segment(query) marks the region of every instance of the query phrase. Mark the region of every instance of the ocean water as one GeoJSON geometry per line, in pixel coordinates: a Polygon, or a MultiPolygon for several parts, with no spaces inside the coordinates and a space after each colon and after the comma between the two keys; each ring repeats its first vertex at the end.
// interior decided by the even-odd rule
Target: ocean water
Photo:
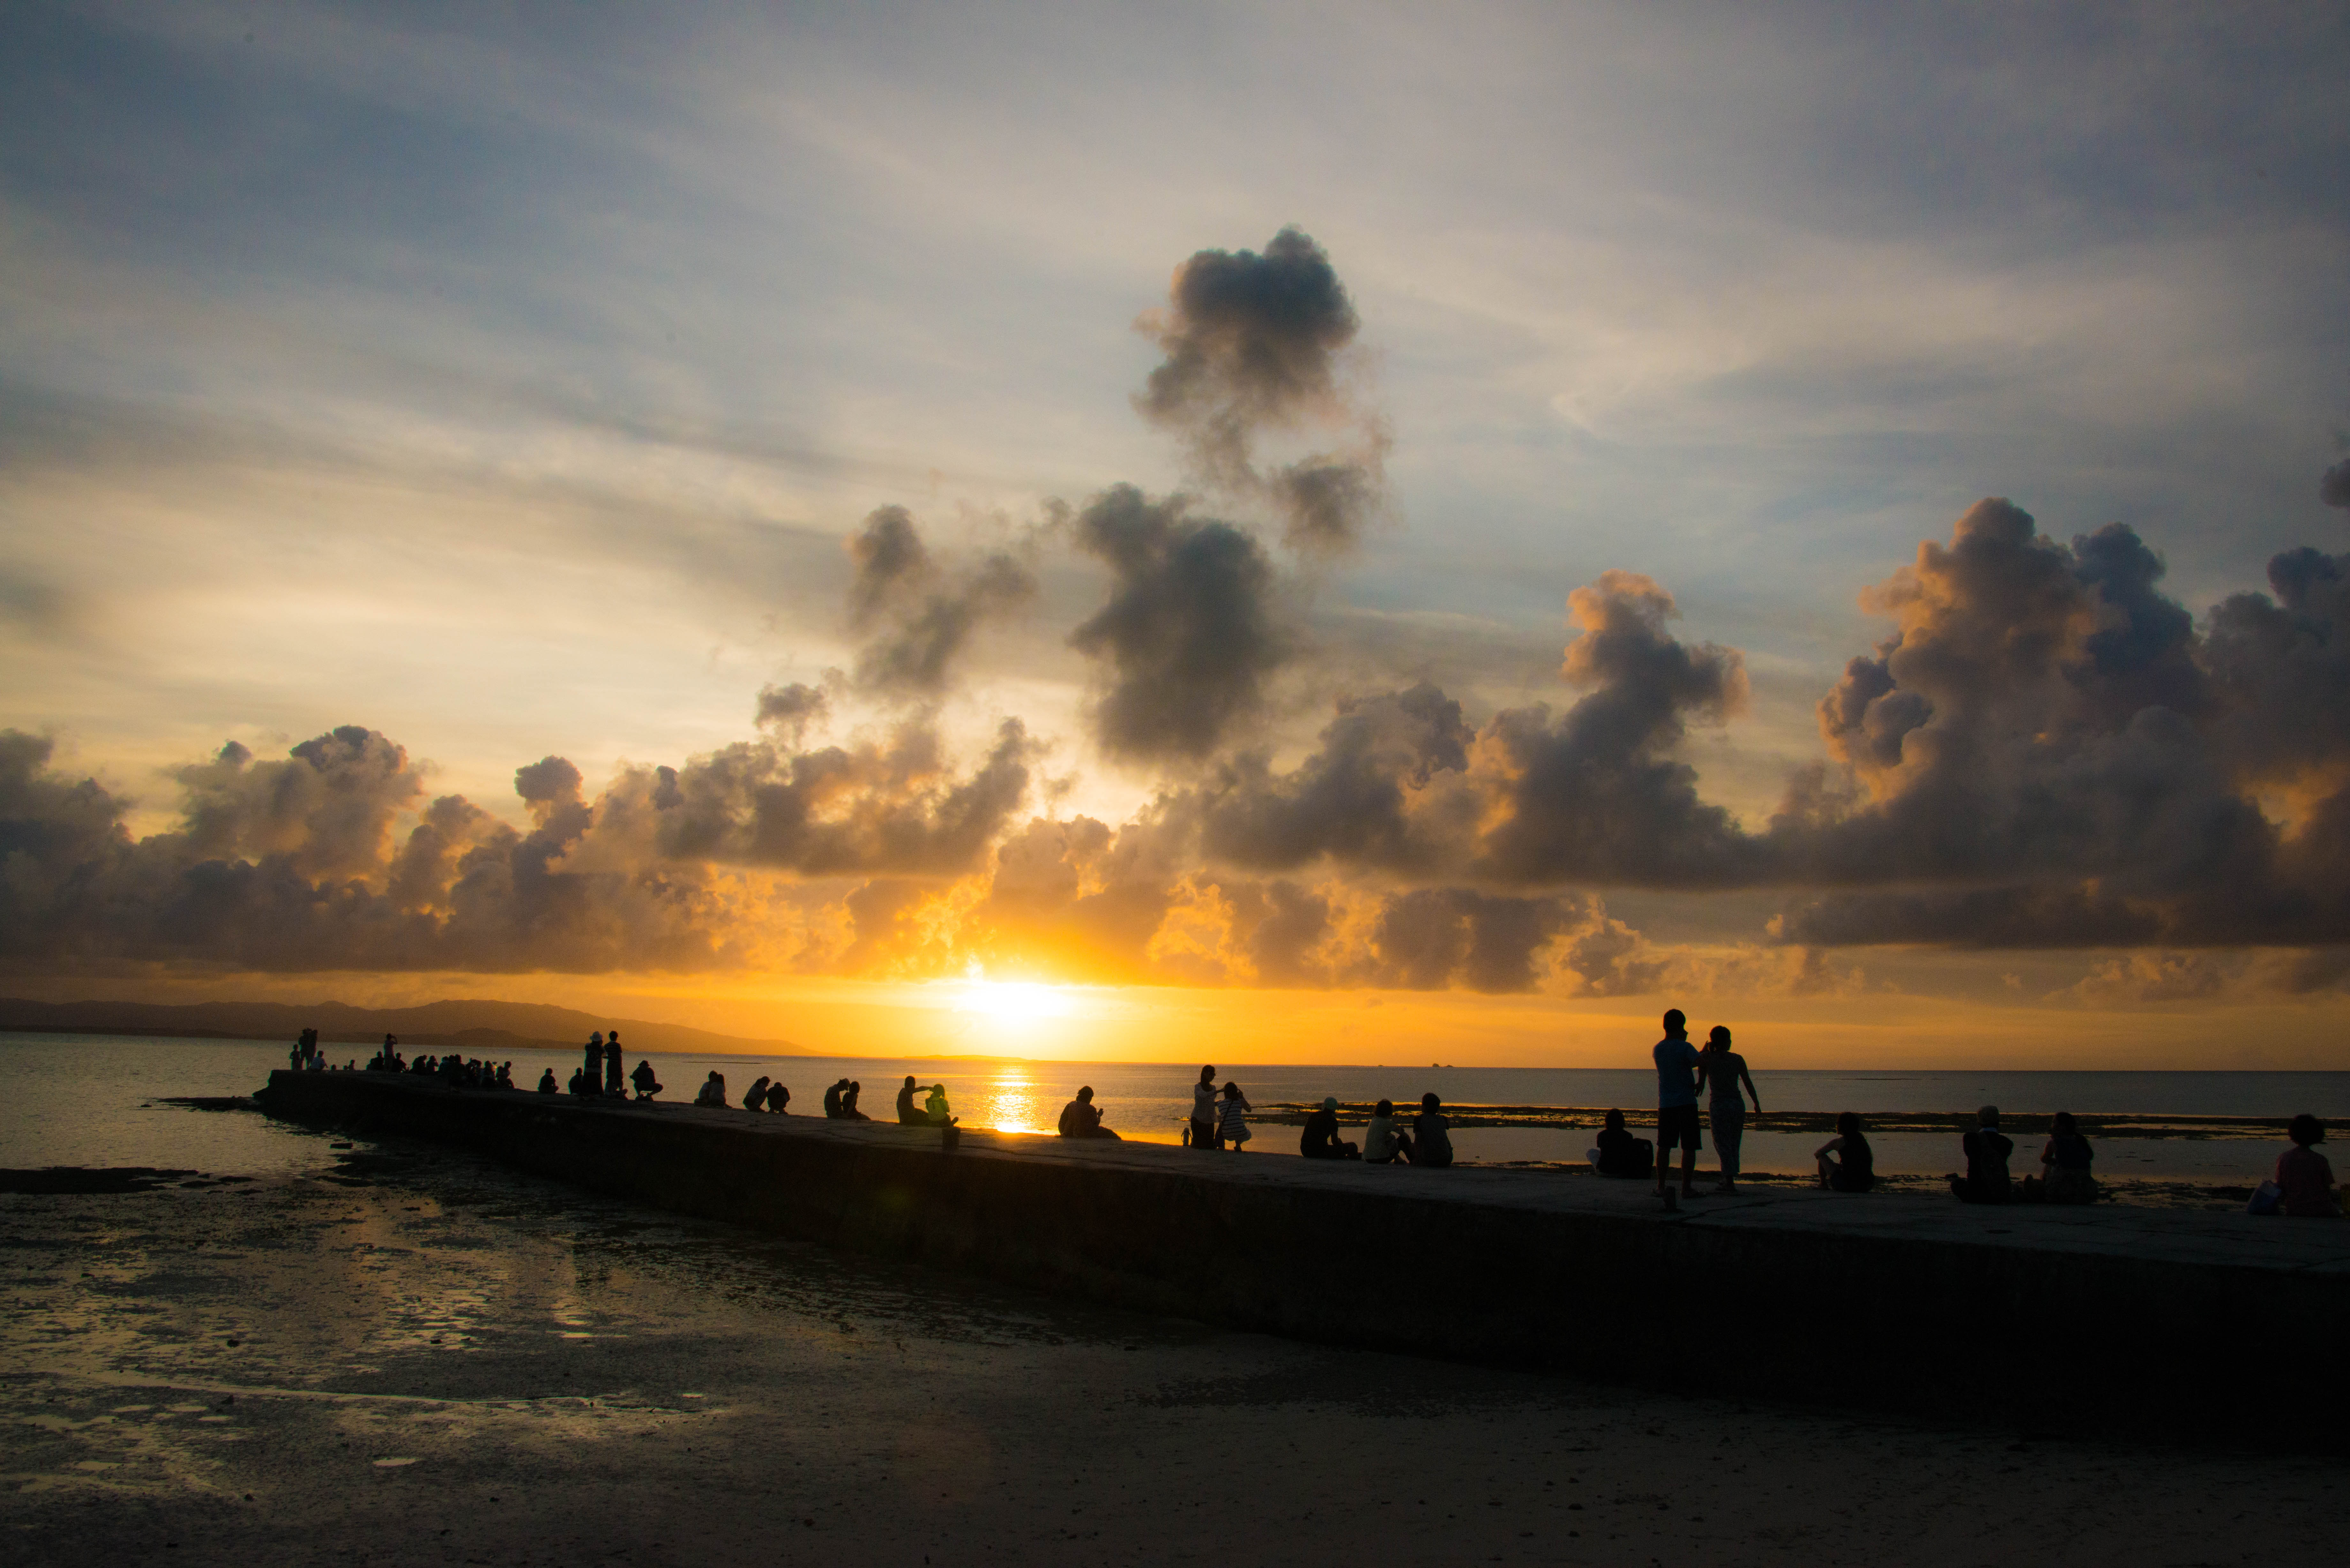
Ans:
{"type": "MultiPolygon", "coordinates": [[[[286,1043],[19,1033],[0,1036],[0,1167],[144,1166],[255,1175],[328,1166],[328,1139],[249,1114],[197,1111],[160,1104],[163,1097],[247,1095],[286,1062],[286,1043]]],[[[631,1054],[628,1064],[650,1059],[671,1100],[689,1100],[709,1071],[722,1073],[735,1101],[756,1076],[780,1077],[792,1089],[794,1113],[818,1114],[824,1087],[843,1076],[859,1081],[868,1113],[888,1121],[903,1075],[946,1085],[953,1110],[969,1126],[1046,1133],[1079,1085],[1091,1085],[1108,1125],[1128,1137],[1174,1144],[1188,1116],[1198,1064],[631,1054]]],[[[2350,1072],[1763,1072],[1755,1080],[1766,1108],[1784,1111],[1880,1113],[1968,1110],[1990,1103],[2016,1113],[2054,1112],[2275,1116],[2308,1111],[2340,1126],[2350,1122],[2350,1072]]],[[[1431,1090],[1450,1104],[1640,1107],[1652,1103],[1655,1075],[1648,1070],[1271,1065],[1224,1066],[1254,1105],[1388,1097],[1405,1105],[1431,1090]]],[[[2271,1138],[2106,1138],[2098,1141],[2098,1172],[2105,1177],[2251,1184],[2264,1176],[2284,1144],[2271,1138]]],[[[1461,1128],[1453,1135],[1458,1156],[1471,1161],[1581,1160],[1591,1138],[1586,1128],[1461,1128]]],[[[1929,1176],[1963,1167],[1955,1135],[1884,1134],[1872,1137],[1880,1171],[1929,1176]]],[[[1742,1160],[1750,1172],[1807,1172],[1822,1133],[1773,1133],[1767,1124],[1747,1130],[1742,1160]]],[[[542,1051],[513,1057],[513,1079],[526,1087],[549,1067],[564,1081],[579,1056],[542,1051]]],[[[1263,1125],[1249,1149],[1295,1156],[1297,1128],[1263,1125]]],[[[2032,1169],[2037,1147],[2020,1138],[2014,1168],[2032,1169]]],[[[335,1046],[330,1058],[365,1060],[364,1048],[335,1046]]],[[[1699,1169],[1715,1168],[1710,1142],[1699,1169]]]]}

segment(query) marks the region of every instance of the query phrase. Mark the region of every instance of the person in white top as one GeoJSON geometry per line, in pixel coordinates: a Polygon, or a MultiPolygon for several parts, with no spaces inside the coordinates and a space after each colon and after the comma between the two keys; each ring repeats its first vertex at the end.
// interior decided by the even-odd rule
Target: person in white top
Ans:
{"type": "Polygon", "coordinates": [[[1699,1054],[1698,1084],[1700,1094],[1710,1092],[1710,1120],[1716,1144],[1720,1171],[1716,1194],[1732,1195],[1741,1168],[1741,1151],[1747,1108],[1740,1089],[1753,1099],[1753,1114],[1759,1118],[1762,1112],[1743,1057],[1731,1051],[1731,1031],[1719,1024],[1711,1031],[1707,1048],[1699,1054]]]}
{"type": "Polygon", "coordinates": [[[1190,1144],[1195,1148],[1212,1148],[1220,1147],[1217,1129],[1219,1117],[1214,1066],[1203,1065],[1194,1090],[1194,1101],[1190,1122],[1190,1144]]]}

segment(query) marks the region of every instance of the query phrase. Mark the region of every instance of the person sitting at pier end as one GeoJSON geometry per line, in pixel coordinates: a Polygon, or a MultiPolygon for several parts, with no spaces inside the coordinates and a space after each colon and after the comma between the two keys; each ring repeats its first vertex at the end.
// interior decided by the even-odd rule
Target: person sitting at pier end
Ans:
{"type": "Polygon", "coordinates": [[[923,1125],[927,1119],[926,1115],[916,1106],[916,1096],[920,1091],[915,1077],[908,1074],[897,1094],[895,1107],[899,1125],[923,1125]]]}
{"type": "Polygon", "coordinates": [[[1596,1146],[1587,1152],[1596,1173],[1608,1177],[1648,1178],[1654,1172],[1655,1148],[1650,1140],[1637,1137],[1629,1132],[1625,1115],[1618,1107],[1607,1110],[1596,1146]]]}
{"type": "Polygon", "coordinates": [[[1367,1164],[1409,1163],[1412,1156],[1411,1137],[1395,1126],[1393,1101],[1382,1098],[1376,1105],[1374,1113],[1366,1128],[1361,1158],[1367,1164]]]}
{"type": "Polygon", "coordinates": [[[1360,1159],[1357,1145],[1338,1139],[1337,1103],[1335,1097],[1326,1097],[1320,1107],[1308,1116],[1301,1135],[1300,1152],[1304,1158],[1324,1159],[1360,1159]]]}
{"type": "Polygon", "coordinates": [[[1440,1099],[1432,1092],[1423,1094],[1420,1112],[1414,1117],[1413,1127],[1414,1145],[1411,1163],[1416,1167],[1442,1169],[1450,1168],[1453,1161],[1453,1153],[1449,1136],[1450,1120],[1440,1112],[1440,1099]]]}
{"type": "Polygon", "coordinates": [[[544,1095],[554,1095],[560,1092],[556,1077],[551,1067],[544,1069],[542,1076],[536,1086],[536,1093],[544,1095]]]}
{"type": "Polygon", "coordinates": [[[2013,1202],[2016,1194],[2007,1163],[2014,1144],[1999,1131],[1999,1108],[1987,1105],[1979,1111],[1979,1127],[1962,1137],[1962,1147],[1968,1161],[1968,1173],[1962,1178],[1953,1174],[1949,1179],[1952,1191],[1963,1203],[1997,1205],[2013,1202]]]}
{"type": "Polygon", "coordinates": [[[1102,1138],[1118,1140],[1120,1135],[1102,1125],[1102,1112],[1093,1104],[1094,1091],[1090,1085],[1081,1087],[1074,1099],[1065,1106],[1058,1118],[1058,1133],[1060,1137],[1071,1138],[1102,1138]]]}
{"type": "Polygon", "coordinates": [[[1837,1135],[1815,1151],[1820,1187],[1843,1193],[1866,1193],[1877,1184],[1873,1168],[1873,1152],[1862,1130],[1861,1117],[1849,1111],[1839,1114],[1836,1123],[1837,1135]]]}
{"type": "Polygon", "coordinates": [[[663,1087],[658,1081],[656,1074],[647,1059],[641,1059],[630,1077],[635,1092],[635,1097],[639,1101],[650,1101],[663,1087]]]}
{"type": "Polygon", "coordinates": [[[723,1075],[712,1069],[693,1102],[697,1107],[726,1108],[728,1103],[725,1083],[723,1075]]]}
{"type": "Polygon", "coordinates": [[[841,1097],[849,1081],[845,1077],[837,1081],[827,1088],[822,1098],[823,1116],[827,1119],[838,1119],[841,1115],[841,1097]]]}
{"type": "MultiPolygon", "coordinates": [[[[954,1125],[959,1119],[951,1113],[947,1096],[942,1084],[933,1084],[928,1093],[925,1107],[927,1120],[932,1125],[941,1127],[954,1125]]],[[[852,1091],[858,1086],[852,1083],[852,1091]]],[[[858,1119],[870,1119],[861,1116],[858,1119]]]]}
{"type": "Polygon", "coordinates": [[[870,1116],[861,1111],[858,1107],[858,1100],[861,1094],[861,1081],[849,1080],[842,1092],[840,1115],[842,1119],[870,1120],[870,1116]]]}
{"type": "Polygon", "coordinates": [[[2312,1114],[2295,1115],[2287,1131],[2293,1147],[2279,1156],[2272,1179],[2282,1192],[2280,1210],[2284,1216],[2311,1218],[2335,1217],[2339,1214],[2330,1162],[2314,1147],[2324,1139],[2324,1124],[2312,1114]]]}
{"type": "Polygon", "coordinates": [[[771,1114],[788,1114],[788,1105],[790,1098],[790,1090],[779,1081],[770,1085],[767,1096],[766,1109],[771,1114]]]}
{"type": "Polygon", "coordinates": [[[1188,1134],[1190,1146],[1196,1148],[1219,1147],[1217,1091],[1214,1082],[1215,1069],[1211,1064],[1202,1066],[1193,1091],[1193,1101],[1188,1134]]]}
{"type": "Polygon", "coordinates": [[[2051,1136],[2040,1156],[2042,1173],[2038,1178],[2026,1177],[2021,1185],[2025,1200],[2067,1204],[2085,1204],[2095,1201],[2099,1190],[2091,1172],[2094,1152],[2087,1139],[2078,1133],[2074,1117],[2069,1112],[2057,1112],[2054,1117],[2051,1136]]]}
{"type": "Polygon", "coordinates": [[[763,1111],[770,1078],[764,1075],[757,1077],[747,1090],[742,1103],[743,1109],[751,1111],[763,1111]]]}

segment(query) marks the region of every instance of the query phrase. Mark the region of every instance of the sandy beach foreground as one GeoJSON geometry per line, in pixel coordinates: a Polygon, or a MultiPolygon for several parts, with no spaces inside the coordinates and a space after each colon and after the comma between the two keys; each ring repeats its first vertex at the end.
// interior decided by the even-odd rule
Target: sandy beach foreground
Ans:
{"type": "MultiPolygon", "coordinates": [[[[2257,1433],[2215,1434],[2211,1448],[2138,1447],[2090,1437],[2025,1388],[1992,1388],[1946,1424],[1649,1394],[1620,1386],[1327,1349],[1061,1302],[796,1245],[575,1192],[440,1149],[357,1149],[340,1174],[121,1194],[2,1198],[7,1550],[12,1562],[497,1563],[1128,1562],[1981,1563],[2052,1554],[2070,1563],[2248,1563],[2327,1552],[2350,1495],[2337,1462],[2261,1450],[2257,1433]]],[[[1369,1261],[1332,1290],[1378,1290],[1397,1265],[1369,1261]]],[[[1726,1311],[1723,1335],[1691,1357],[1735,1355],[1736,1315],[1726,1311]]]]}

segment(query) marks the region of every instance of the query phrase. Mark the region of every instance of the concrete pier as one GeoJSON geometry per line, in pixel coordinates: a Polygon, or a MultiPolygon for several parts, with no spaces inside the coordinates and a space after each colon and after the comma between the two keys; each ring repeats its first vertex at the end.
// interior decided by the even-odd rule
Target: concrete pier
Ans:
{"type": "Polygon", "coordinates": [[[1706,1394],[1770,1395],[2004,1419],[2034,1430],[2096,1425],[2209,1431],[2216,1420],[2274,1434],[2289,1427],[2338,1446],[2350,1299],[2350,1224],[2113,1207],[1979,1209],[1939,1199],[1774,1190],[1663,1210],[1646,1183],[1504,1170],[1431,1171],[967,1130],[951,1153],[934,1129],[443,1086],[389,1075],[276,1072],[260,1097],[269,1115],[364,1136],[404,1136],[463,1146],[524,1169],[671,1210],[1053,1293],[1326,1343],[1620,1378],[1706,1394]]]}

